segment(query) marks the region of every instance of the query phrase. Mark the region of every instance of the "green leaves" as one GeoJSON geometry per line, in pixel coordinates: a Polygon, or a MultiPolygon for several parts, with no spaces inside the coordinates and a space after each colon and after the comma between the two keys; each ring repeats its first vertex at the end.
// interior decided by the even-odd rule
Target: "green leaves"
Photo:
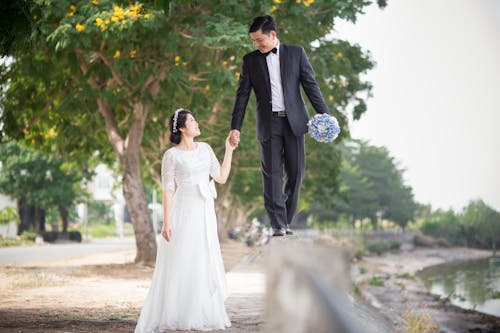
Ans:
{"type": "Polygon", "coordinates": [[[32,149],[28,149],[14,142],[10,142],[0,145],[0,161],[2,165],[0,169],[0,192],[4,193],[11,196],[16,199],[26,198],[29,203],[45,209],[56,207],[70,206],[82,191],[79,187],[79,182],[85,177],[78,170],[70,166],[54,156],[38,152],[32,149]]]}
{"type": "MultiPolygon", "coordinates": [[[[277,21],[278,35],[282,43],[302,45],[306,50],[327,103],[341,124],[342,132],[338,142],[349,136],[349,119],[359,119],[366,110],[365,100],[371,94],[371,84],[360,77],[373,67],[373,61],[368,53],[346,41],[325,38],[332,30],[337,19],[355,20],[370,2],[361,0],[244,1],[176,1],[156,0],[132,2],[123,0],[36,0],[26,3],[30,13],[38,15],[28,38],[35,44],[35,48],[14,52],[15,62],[0,79],[0,84],[6,88],[4,113],[0,116],[7,133],[29,145],[63,153],[75,161],[84,161],[98,151],[100,157],[111,163],[116,160],[109,139],[109,125],[116,125],[112,132],[125,140],[130,134],[135,121],[145,121],[140,157],[144,164],[143,175],[147,183],[159,182],[160,159],[164,150],[168,148],[168,118],[175,109],[182,106],[192,110],[200,124],[202,135],[199,139],[210,143],[219,157],[223,155],[224,140],[228,131],[242,56],[254,48],[246,31],[254,16],[270,13],[277,21]],[[112,121],[106,123],[98,107],[104,103],[109,109],[112,121]],[[136,105],[147,106],[148,113],[141,116],[136,105]],[[51,129],[56,135],[47,137],[51,129]]],[[[261,200],[261,180],[257,142],[255,138],[255,103],[252,96],[242,132],[242,141],[234,157],[233,185],[230,198],[244,207],[261,200]]],[[[338,176],[341,157],[337,147],[308,143],[307,152],[308,169],[303,192],[302,209],[315,201],[321,201],[330,208],[328,201],[340,188],[338,176]]]]}
{"type": "Polygon", "coordinates": [[[372,146],[367,143],[358,141],[352,141],[342,146],[344,158],[340,170],[340,189],[337,195],[331,200],[338,215],[346,215],[353,221],[368,218],[375,223],[378,217],[390,220],[405,228],[408,222],[413,220],[415,205],[411,188],[405,185],[403,181],[403,171],[397,165],[385,147],[372,146]]]}

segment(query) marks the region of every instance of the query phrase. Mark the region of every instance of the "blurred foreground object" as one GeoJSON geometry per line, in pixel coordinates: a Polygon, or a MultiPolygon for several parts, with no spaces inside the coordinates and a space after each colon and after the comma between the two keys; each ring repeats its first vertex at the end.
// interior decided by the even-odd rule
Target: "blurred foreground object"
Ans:
{"type": "Polygon", "coordinates": [[[313,244],[301,240],[297,238],[287,238],[271,242],[266,262],[267,283],[266,288],[266,332],[304,333],[308,332],[351,333],[360,333],[391,332],[386,328],[377,328],[377,316],[371,313],[349,295],[350,282],[347,252],[343,248],[313,244]]]}

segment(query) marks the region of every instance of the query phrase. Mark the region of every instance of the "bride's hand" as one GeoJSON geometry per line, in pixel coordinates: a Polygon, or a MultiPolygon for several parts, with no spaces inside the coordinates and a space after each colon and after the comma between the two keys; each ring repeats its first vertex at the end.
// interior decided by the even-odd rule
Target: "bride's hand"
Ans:
{"type": "Polygon", "coordinates": [[[164,237],[167,242],[169,242],[172,238],[172,230],[169,224],[163,224],[161,232],[163,237],[164,237]]]}

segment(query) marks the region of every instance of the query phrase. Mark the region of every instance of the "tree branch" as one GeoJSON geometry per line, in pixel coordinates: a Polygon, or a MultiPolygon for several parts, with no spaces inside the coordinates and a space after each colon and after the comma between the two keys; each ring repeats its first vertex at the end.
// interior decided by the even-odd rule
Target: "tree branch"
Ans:
{"type": "Polygon", "coordinates": [[[105,125],[107,134],[110,141],[115,151],[117,152],[118,156],[123,156],[126,147],[124,144],[122,136],[120,135],[118,127],[115,120],[114,115],[110,106],[106,104],[104,100],[98,97],[97,101],[98,107],[98,111],[105,120],[105,125]]]}
{"type": "Polygon", "coordinates": [[[150,105],[136,100],[133,104],[133,119],[127,136],[125,140],[125,147],[128,152],[132,153],[135,151],[139,151],[141,144],[144,131],[145,124],[150,107],[150,105]]]}
{"type": "Polygon", "coordinates": [[[98,51],[94,51],[94,52],[103,62],[109,69],[111,72],[113,78],[119,85],[123,86],[125,90],[129,93],[132,93],[132,86],[127,82],[123,79],[113,66],[113,65],[109,58],[105,56],[102,52],[98,51]]]}

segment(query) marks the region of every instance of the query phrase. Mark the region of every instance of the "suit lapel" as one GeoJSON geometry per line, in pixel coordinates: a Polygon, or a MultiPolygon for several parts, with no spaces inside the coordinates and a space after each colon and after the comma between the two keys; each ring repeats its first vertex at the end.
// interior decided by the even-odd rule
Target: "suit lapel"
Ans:
{"type": "Polygon", "coordinates": [[[269,72],[267,64],[266,57],[261,55],[262,54],[256,54],[257,56],[257,60],[259,64],[260,69],[264,75],[263,76],[263,83],[269,90],[270,92],[270,79],[269,72]]]}
{"type": "Polygon", "coordinates": [[[280,69],[280,73],[282,85],[283,85],[283,82],[285,82],[286,64],[287,64],[286,59],[286,53],[284,45],[280,43],[279,50],[280,69]]]}

